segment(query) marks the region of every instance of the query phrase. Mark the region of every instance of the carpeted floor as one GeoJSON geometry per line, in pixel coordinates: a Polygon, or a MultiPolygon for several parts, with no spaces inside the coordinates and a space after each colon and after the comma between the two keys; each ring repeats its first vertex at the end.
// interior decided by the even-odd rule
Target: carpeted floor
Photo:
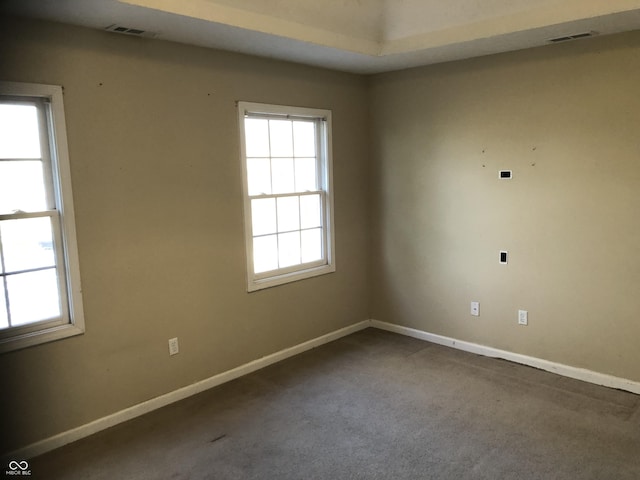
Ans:
{"type": "Polygon", "coordinates": [[[470,354],[375,329],[367,329],[31,460],[32,478],[61,479],[328,479],[600,479],[605,480],[640,479],[640,396],[588,384],[512,363],[470,354]]]}

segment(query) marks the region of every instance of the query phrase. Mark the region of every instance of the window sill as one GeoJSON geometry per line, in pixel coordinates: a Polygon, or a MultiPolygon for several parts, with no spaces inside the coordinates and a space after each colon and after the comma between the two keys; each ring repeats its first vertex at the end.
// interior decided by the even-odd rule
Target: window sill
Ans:
{"type": "Polygon", "coordinates": [[[256,291],[289,283],[305,279],[327,274],[335,272],[336,269],[334,264],[329,264],[289,273],[277,275],[261,279],[251,279],[248,284],[248,292],[256,291]]]}
{"type": "Polygon", "coordinates": [[[0,340],[0,354],[50,342],[82,334],[84,333],[84,329],[78,326],[71,324],[66,324],[49,328],[5,338],[0,340]]]}

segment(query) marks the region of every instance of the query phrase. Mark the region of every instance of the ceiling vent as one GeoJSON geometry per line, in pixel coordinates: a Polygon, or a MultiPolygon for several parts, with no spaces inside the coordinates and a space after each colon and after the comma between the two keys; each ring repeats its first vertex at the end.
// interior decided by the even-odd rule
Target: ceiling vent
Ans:
{"type": "Polygon", "coordinates": [[[547,40],[548,42],[553,43],[559,43],[578,39],[590,37],[597,35],[597,32],[593,31],[588,31],[590,32],[586,32],[569,35],[563,36],[558,37],[547,40]]]}
{"type": "Polygon", "coordinates": [[[105,28],[105,30],[112,32],[130,35],[134,36],[152,38],[157,36],[157,33],[135,28],[132,28],[116,24],[114,24],[105,28]]]}

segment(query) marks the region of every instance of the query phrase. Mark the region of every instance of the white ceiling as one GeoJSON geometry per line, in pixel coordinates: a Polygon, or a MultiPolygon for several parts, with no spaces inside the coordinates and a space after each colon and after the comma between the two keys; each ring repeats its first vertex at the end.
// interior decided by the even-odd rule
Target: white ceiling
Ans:
{"type": "Polygon", "coordinates": [[[241,52],[357,73],[376,73],[543,45],[551,38],[590,31],[602,35],[640,29],[640,0],[290,0],[2,0],[0,11],[101,29],[114,24],[155,32],[158,39],[241,52]]]}

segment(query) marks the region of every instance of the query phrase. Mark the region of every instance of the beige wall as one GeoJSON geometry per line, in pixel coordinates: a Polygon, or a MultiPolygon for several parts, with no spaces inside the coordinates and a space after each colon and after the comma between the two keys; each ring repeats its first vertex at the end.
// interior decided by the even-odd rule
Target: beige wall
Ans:
{"type": "Polygon", "coordinates": [[[3,421],[0,452],[23,446],[88,422],[274,352],[368,318],[368,181],[365,174],[368,165],[366,80],[362,77],[164,42],[133,38],[68,26],[11,19],[0,24],[0,77],[5,80],[63,85],[86,321],[85,335],[0,356],[3,421]],[[334,181],[337,273],[248,294],[246,290],[242,202],[236,100],[325,108],[333,110],[334,181]],[[168,356],[167,339],[179,336],[181,354],[168,356]]]}
{"type": "Polygon", "coordinates": [[[371,87],[375,191],[372,311],[373,318],[591,370],[640,381],[640,49],[640,32],[636,32],[376,76],[371,87]],[[517,309],[529,310],[529,327],[517,326],[517,309]],[[497,179],[499,169],[512,169],[515,177],[508,182],[497,179]],[[480,318],[468,314],[471,300],[481,301],[480,318]],[[498,250],[510,251],[510,265],[498,264],[498,250]]]}

